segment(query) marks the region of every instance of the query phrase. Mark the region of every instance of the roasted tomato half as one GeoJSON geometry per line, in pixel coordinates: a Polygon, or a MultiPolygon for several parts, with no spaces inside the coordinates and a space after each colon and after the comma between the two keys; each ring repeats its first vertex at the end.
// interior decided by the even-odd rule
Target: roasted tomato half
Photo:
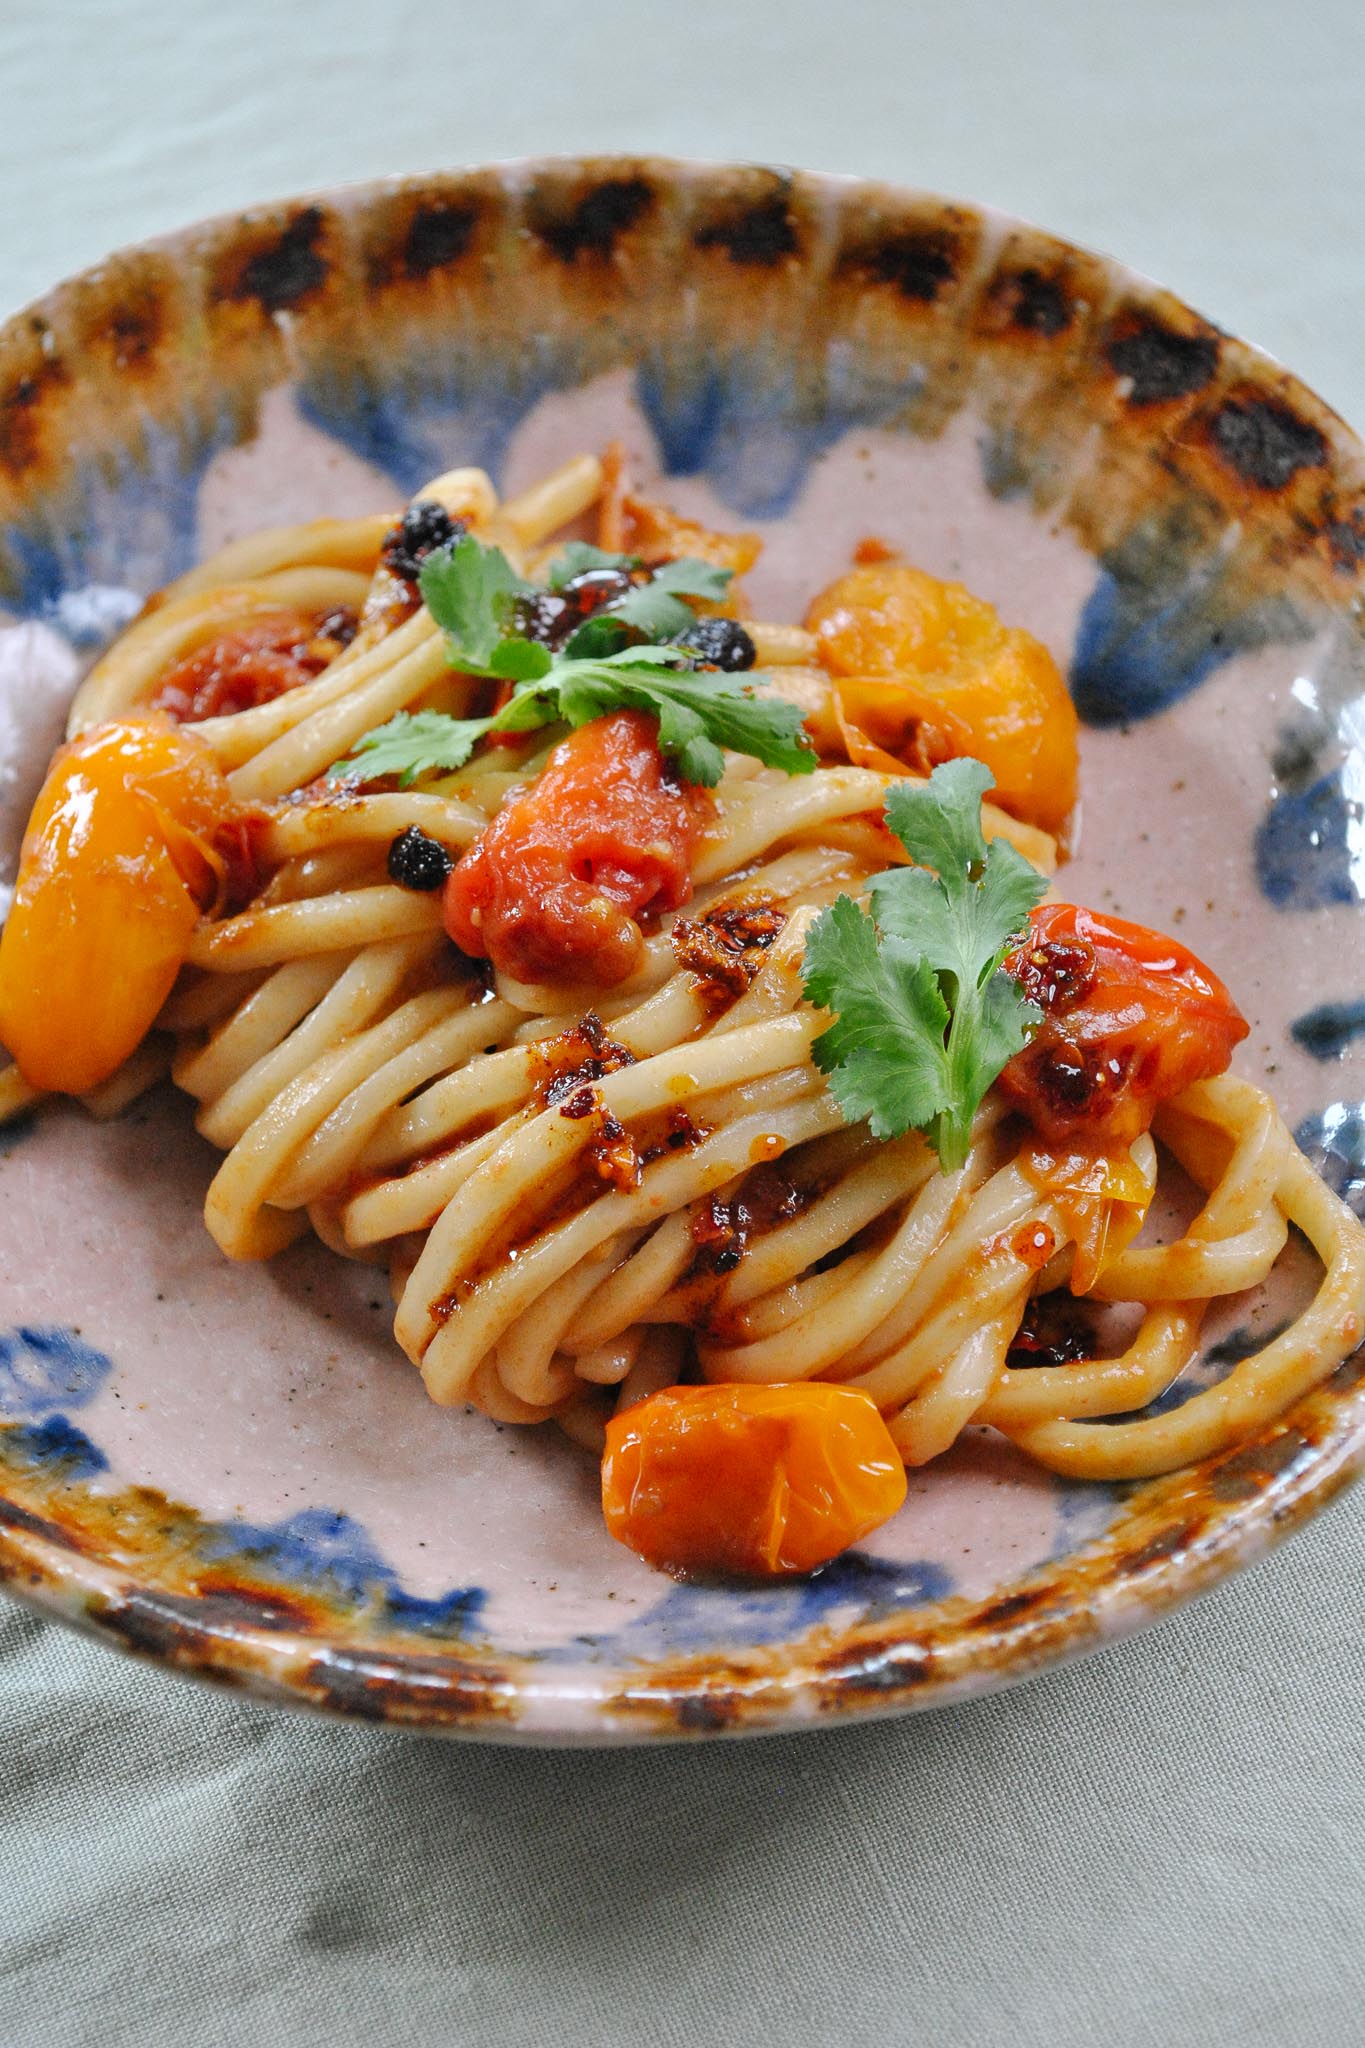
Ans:
{"type": "Polygon", "coordinates": [[[1052,903],[1032,912],[1029,938],[1007,958],[1005,966],[1044,1013],[1044,1022],[1031,1041],[1003,1070],[998,1085],[1052,1145],[1081,1142],[1099,1149],[1128,1144],[1149,1126],[1157,1106],[1193,1083],[1222,1073],[1249,1027],[1219,979],[1185,947],[1156,931],[1072,905],[1052,903]]]}
{"type": "Polygon", "coordinates": [[[611,985],[631,973],[642,948],[641,918],[679,908],[691,895],[693,856],[714,804],[707,792],[676,779],[656,744],[657,721],[643,712],[622,711],[584,725],[554,749],[541,776],[502,808],[449,876],[444,901],[445,927],[460,949],[523,981],[571,979],[611,985]]]}
{"type": "Polygon", "coordinates": [[[322,618],[281,607],[223,631],[170,668],[160,680],[150,706],[184,722],[241,712],[271,700],[311,680],[348,644],[355,631],[355,616],[341,609],[322,618]]]}
{"type": "Polygon", "coordinates": [[[854,757],[872,762],[877,754],[922,773],[943,760],[969,753],[993,771],[996,801],[1010,813],[1053,834],[1062,833],[1075,804],[1077,784],[1077,718],[1064,681],[1048,649],[1028,632],[1003,626],[994,609],[958,583],[941,581],[904,563],[888,561],[858,567],[817,596],[807,616],[822,662],[835,679],[841,724],[853,735],[854,757]]]}

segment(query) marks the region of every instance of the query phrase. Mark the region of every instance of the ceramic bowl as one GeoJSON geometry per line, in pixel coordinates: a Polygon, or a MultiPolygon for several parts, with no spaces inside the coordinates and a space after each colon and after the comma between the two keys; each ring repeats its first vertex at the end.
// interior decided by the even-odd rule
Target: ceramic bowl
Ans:
{"type": "MultiPolygon", "coordinates": [[[[1365,465],[1357,439],[1287,372],[1121,267],[996,213],[882,186],[745,167],[612,160],[539,162],[369,185],[219,220],[120,254],[11,320],[0,333],[0,847],[10,878],[21,824],[78,670],[149,592],[224,540],[267,522],[378,510],[453,463],[480,463],[513,490],[567,454],[620,436],[681,509],[766,536],[751,594],[763,616],[792,618],[867,533],[968,584],[1046,640],[1067,669],[1083,721],[1084,831],[1067,892],[1178,933],[1228,978],[1254,1024],[1237,1066],[1270,1086],[1325,1172],[1359,1200],[1363,1180],[1361,899],[1365,891],[1365,465]]],[[[103,1127],[62,1108],[0,1133],[0,1569],[14,1592],[122,1647],[273,1700],[500,1740],[605,1742],[806,1725],[962,1699],[1135,1628],[1254,1557],[1339,1488],[1365,1457],[1365,1361],[1360,1358],[1246,1446],[1173,1477],[1123,1488],[1057,1482],[982,1430],[912,1480],[907,1508],[867,1546],[808,1580],[764,1587],[672,1584],[606,1537],[590,1462],[552,1431],[521,1432],[431,1405],[389,1336],[390,1307],[372,1272],[299,1247],[264,1268],[223,1261],[198,1215],[214,1158],[171,1091],[103,1127]]],[[[1264,1340],[1276,1301],[1254,1296],[1227,1304],[1176,1400],[1264,1340]]]]}

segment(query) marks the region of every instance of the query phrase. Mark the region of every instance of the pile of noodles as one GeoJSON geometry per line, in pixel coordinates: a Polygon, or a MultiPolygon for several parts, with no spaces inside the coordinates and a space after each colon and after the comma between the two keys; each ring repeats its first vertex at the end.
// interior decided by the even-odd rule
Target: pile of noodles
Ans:
{"type": "MultiPolygon", "coordinates": [[[[477,710],[480,685],[453,674],[429,613],[398,602],[379,553],[392,516],[268,531],[231,546],[170,588],[99,662],[78,694],[72,731],[145,705],[168,666],[224,630],[279,606],[359,612],[362,630],[313,680],[255,708],[197,723],[242,804],[265,811],[258,847],[267,886],[240,914],[204,920],[157,1032],[89,1104],[109,1115],[167,1069],[197,1104],[197,1128],[226,1154],[206,1197],[207,1227],[231,1257],[265,1257],[310,1226],[335,1251],[387,1268],[397,1304],[395,1333],[434,1397],[519,1424],[554,1416],[592,1442],[613,1410],[693,1371],[729,1383],[833,1378],[874,1396],[907,1463],[933,1459],[970,1423],[990,1423],[1057,1472],[1115,1480],[1166,1471],[1239,1440],[1323,1379],[1359,1340],[1365,1280],[1361,1229],[1302,1159],[1268,1096],[1230,1075],[1194,1086],[1159,1112],[1154,1134],[1206,1198],[1176,1242],[1129,1245],[1079,1271],[1069,1204],[1040,1190],[1021,1168],[1021,1125],[988,1096],[964,1167],[949,1174],[916,1134],[886,1144],[844,1121],[809,1050],[829,1019],[802,1000],[802,940],[817,909],[886,866],[882,772],[834,760],[799,780],[731,755],[685,913],[650,935],[631,978],[606,992],[463,972],[442,932],[440,899],[393,885],[384,864],[395,835],[415,825],[456,852],[472,844],[509,792],[537,773],[556,735],[482,752],[466,769],[414,791],[367,791],[320,781],[362,736],[403,709],[477,710]],[[1207,1304],[1265,1281],[1295,1224],[1325,1269],[1315,1296],[1282,1334],[1180,1407],[1112,1424],[1167,1389],[1193,1358],[1207,1304]],[[1006,1361],[1031,1297],[1072,1278],[1095,1300],[1138,1305],[1137,1326],[1120,1355],[1012,1369],[1006,1361]]],[[[504,504],[481,471],[453,471],[423,491],[534,573],[553,536],[603,499],[602,464],[583,456],[504,504]]],[[[752,626],[760,663],[797,702],[821,685],[809,638],[794,628],[752,626]]],[[[986,825],[1050,868],[1052,842],[986,806],[986,825]]],[[[1148,1135],[1131,1146],[1131,1170],[1150,1191],[1160,1155],[1148,1135]]],[[[0,1108],[18,1109],[32,1094],[12,1068],[0,1078],[0,1108]]]]}

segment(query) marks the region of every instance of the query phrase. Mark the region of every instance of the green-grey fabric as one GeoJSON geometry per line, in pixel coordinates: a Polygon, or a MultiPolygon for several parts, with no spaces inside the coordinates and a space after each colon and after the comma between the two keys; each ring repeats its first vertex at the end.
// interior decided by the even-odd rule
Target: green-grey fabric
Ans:
{"type": "MultiPolygon", "coordinates": [[[[609,2048],[927,2044],[935,2048],[1346,2048],[1365,2040],[1365,1500],[1348,1500],[1261,1568],[1148,1635],[994,1700],[897,1724],[675,1751],[536,1754],[459,1747],[294,1718],[182,1684],[0,1605],[0,2048],[350,2048],[517,2048],[539,2042],[609,2048]]],[[[517,1],[320,0],[291,9],[274,0],[50,0],[0,9],[0,311],[122,242],[207,212],[341,178],[548,149],[640,148],[781,159],[895,178],[992,201],[1127,258],[1283,356],[1357,422],[1365,419],[1365,281],[1359,196],[1365,187],[1365,12],[1357,4],[1082,0],[671,0],[517,1]]]]}
{"type": "Polygon", "coordinates": [[[1351,2048],[1365,2037],[1365,1732],[1365,1514],[1339,1508],[1255,1573],[1139,1638],[997,1698],[900,1722],[675,1750],[530,1753],[461,1745],[295,1718],[124,1663],[12,1608],[0,1609],[0,1677],[8,1737],[0,1763],[5,1845],[0,2034],[7,2048],[229,2048],[241,2042],[309,2048],[518,2048],[544,2042],[627,2048],[884,2048],[891,2042],[934,2048],[1351,2048]]]}

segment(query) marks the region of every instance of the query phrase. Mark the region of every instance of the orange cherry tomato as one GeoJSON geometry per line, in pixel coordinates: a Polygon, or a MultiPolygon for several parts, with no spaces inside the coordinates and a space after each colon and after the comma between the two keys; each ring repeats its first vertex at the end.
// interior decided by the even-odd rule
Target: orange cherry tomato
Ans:
{"type": "Polygon", "coordinates": [[[1077,787],[1077,718],[1066,685],[1049,651],[1027,631],[1003,627],[994,609],[958,583],[941,581],[902,562],[871,562],[855,569],[817,596],[806,618],[822,662],[835,678],[847,678],[840,712],[872,759],[878,751],[922,773],[926,752],[932,762],[968,751],[987,765],[995,776],[995,800],[1010,813],[1053,834],[1062,831],[1075,804],[1077,787]]]}
{"type": "Polygon", "coordinates": [[[1045,1017],[1029,1044],[1005,1066],[997,1085],[1052,1146],[1092,1151],[1126,1145],[1148,1128],[1158,1105],[1193,1083],[1222,1073],[1249,1027],[1221,981],[1181,943],[1145,927],[1069,904],[1045,904],[1031,912],[1029,936],[1006,958],[1005,966],[1045,1017]]]}
{"type": "Polygon", "coordinates": [[[80,1094],[108,1078],[135,1050],[170,992],[201,910],[215,895],[224,864],[213,846],[214,833],[232,818],[232,801],[222,774],[206,743],[156,718],[100,725],[58,750],[24,836],[15,898],[0,940],[0,1037],[31,1086],[80,1094]]]}
{"type": "Polygon", "coordinates": [[[677,1573],[716,1572],[769,1575],[809,1572],[824,1564],[888,1519],[905,1500],[907,1485],[903,1463],[873,1399],[861,1391],[818,1381],[777,1385],[672,1386],[623,1411],[609,1423],[602,1469],[603,1510],[610,1534],[652,1564],[677,1573]]]}

